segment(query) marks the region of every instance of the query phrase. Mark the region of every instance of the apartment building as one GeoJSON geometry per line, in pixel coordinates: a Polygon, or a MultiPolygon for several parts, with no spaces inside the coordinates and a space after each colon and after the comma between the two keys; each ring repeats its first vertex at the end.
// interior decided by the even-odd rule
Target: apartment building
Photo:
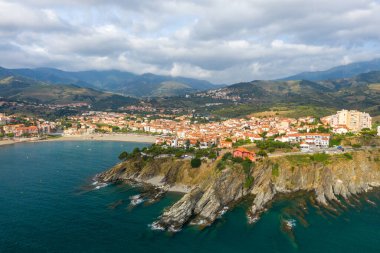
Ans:
{"type": "Polygon", "coordinates": [[[357,132],[365,128],[371,128],[372,124],[372,120],[371,116],[367,113],[363,112],[360,112],[356,110],[340,110],[342,111],[338,111],[335,115],[333,115],[326,117],[324,121],[330,124],[333,128],[345,126],[349,129],[348,130],[353,132],[357,132]]]}

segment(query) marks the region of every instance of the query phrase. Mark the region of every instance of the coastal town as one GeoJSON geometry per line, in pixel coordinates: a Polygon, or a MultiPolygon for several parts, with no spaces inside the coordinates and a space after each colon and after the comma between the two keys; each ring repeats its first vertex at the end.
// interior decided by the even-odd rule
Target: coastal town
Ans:
{"type": "MultiPolygon", "coordinates": [[[[23,141],[50,138],[80,136],[109,135],[136,134],[155,136],[155,143],[177,148],[184,147],[196,147],[202,149],[214,147],[222,149],[229,149],[248,144],[263,141],[269,139],[275,142],[293,144],[293,151],[308,152],[312,150],[323,150],[331,147],[331,139],[333,135],[357,135],[363,130],[372,130],[372,117],[367,113],[354,110],[340,110],[335,114],[320,118],[310,116],[298,118],[278,117],[250,117],[213,121],[205,118],[201,123],[192,115],[177,116],[153,113],[142,116],[124,113],[89,111],[76,116],[70,116],[54,121],[49,121],[27,117],[0,115],[0,138],[4,140],[15,141],[22,139],[23,141]]],[[[379,136],[380,128],[378,125],[377,129],[373,129],[379,136]]]]}

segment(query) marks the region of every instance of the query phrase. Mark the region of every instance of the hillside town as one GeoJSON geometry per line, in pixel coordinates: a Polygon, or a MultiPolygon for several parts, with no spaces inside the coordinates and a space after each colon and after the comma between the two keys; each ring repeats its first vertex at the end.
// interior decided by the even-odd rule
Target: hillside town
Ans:
{"type": "Polygon", "coordinates": [[[286,117],[255,117],[224,120],[220,121],[201,123],[191,115],[176,116],[155,113],[142,116],[124,113],[102,112],[91,111],[52,122],[42,119],[22,118],[0,114],[0,138],[23,138],[40,137],[52,135],[75,136],[83,136],[97,134],[134,133],[156,135],[156,144],[163,144],[173,147],[196,146],[202,148],[214,147],[223,148],[231,148],[241,141],[255,142],[270,138],[278,142],[299,144],[301,150],[329,148],[331,134],[355,134],[364,129],[372,129],[372,119],[369,114],[353,110],[343,110],[320,119],[313,117],[290,118],[286,117]]]}

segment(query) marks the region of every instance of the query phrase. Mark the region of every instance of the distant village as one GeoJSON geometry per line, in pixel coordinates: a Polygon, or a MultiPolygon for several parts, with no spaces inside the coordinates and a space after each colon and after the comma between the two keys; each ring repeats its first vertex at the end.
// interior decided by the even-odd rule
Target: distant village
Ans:
{"type": "MultiPolygon", "coordinates": [[[[282,117],[256,117],[236,119],[230,119],[219,122],[199,123],[190,115],[178,116],[159,114],[155,113],[151,115],[139,116],[124,113],[102,112],[92,111],[53,122],[42,119],[22,118],[0,114],[0,138],[6,139],[15,138],[33,138],[54,135],[72,136],[81,135],[127,133],[133,133],[157,135],[156,144],[163,144],[173,147],[196,146],[202,148],[214,147],[223,148],[232,148],[238,142],[242,140],[252,142],[261,141],[267,138],[271,138],[278,142],[289,143],[298,143],[301,150],[306,151],[313,149],[319,149],[328,148],[332,134],[338,134],[359,133],[362,129],[372,129],[372,118],[368,113],[351,110],[341,110],[335,114],[319,119],[312,117],[302,117],[297,119],[282,117]]],[[[378,126],[377,133],[379,134],[380,130],[378,126]]]]}

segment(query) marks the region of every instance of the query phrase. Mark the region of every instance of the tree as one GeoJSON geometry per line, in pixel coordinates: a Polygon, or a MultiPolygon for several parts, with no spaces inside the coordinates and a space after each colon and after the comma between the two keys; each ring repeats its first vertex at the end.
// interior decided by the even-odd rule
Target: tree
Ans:
{"type": "Polygon", "coordinates": [[[192,168],[198,168],[200,167],[202,162],[201,163],[201,159],[197,158],[193,158],[191,161],[191,164],[192,168]]]}
{"type": "Polygon", "coordinates": [[[179,158],[180,157],[186,153],[182,150],[179,150],[175,152],[175,157],[179,158]]]}
{"type": "Polygon", "coordinates": [[[140,149],[137,147],[133,150],[133,154],[136,155],[140,153],[140,149]]]}
{"type": "Polygon", "coordinates": [[[189,149],[190,145],[190,141],[188,138],[185,143],[186,150],[187,149],[189,149]]]}
{"type": "Polygon", "coordinates": [[[266,152],[263,150],[259,150],[257,153],[257,155],[264,157],[267,157],[268,156],[266,152]]]}
{"type": "Polygon", "coordinates": [[[10,133],[6,134],[7,137],[12,138],[14,137],[14,133],[10,133]]]}
{"type": "Polygon", "coordinates": [[[263,133],[259,134],[261,138],[262,137],[264,140],[266,138],[267,134],[267,133],[265,130],[263,133]]]}
{"type": "Polygon", "coordinates": [[[217,157],[217,153],[213,151],[214,152],[210,152],[210,154],[208,156],[209,159],[216,159],[217,157]]]}
{"type": "Polygon", "coordinates": [[[125,151],[124,151],[119,155],[118,159],[119,157],[119,160],[123,160],[123,161],[127,159],[129,154],[125,151]]]}
{"type": "Polygon", "coordinates": [[[222,158],[223,162],[224,161],[228,160],[232,158],[232,153],[230,152],[228,152],[224,154],[222,158]]]}

